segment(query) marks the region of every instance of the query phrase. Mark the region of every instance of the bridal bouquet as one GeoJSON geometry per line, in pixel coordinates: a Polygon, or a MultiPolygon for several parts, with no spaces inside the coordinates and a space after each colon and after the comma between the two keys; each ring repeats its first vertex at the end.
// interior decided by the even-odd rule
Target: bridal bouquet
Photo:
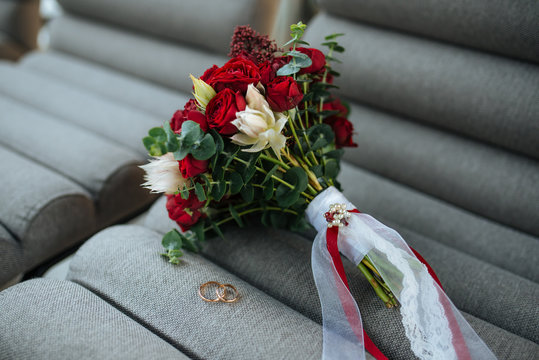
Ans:
{"type": "Polygon", "coordinates": [[[302,22],[291,26],[291,38],[284,53],[266,36],[261,36],[247,26],[236,27],[231,44],[230,60],[221,67],[214,65],[198,77],[191,75],[194,96],[163,127],[153,128],[143,142],[153,159],[142,168],[146,171],[146,188],[166,194],[169,217],[178,223],[183,232],[172,230],[163,236],[164,255],[174,264],[181,262],[182,250],[198,251],[209,230],[222,237],[221,225],[232,221],[243,227],[251,218],[259,219],[265,226],[301,230],[314,226],[319,232],[313,244],[312,260],[313,272],[322,304],[324,333],[324,358],[364,358],[364,347],[379,359],[385,358],[363,332],[359,310],[349,291],[340,253],[355,263],[388,308],[399,306],[407,336],[416,355],[423,359],[478,358],[493,358],[492,354],[450,302],[424,262],[397,233],[365,214],[361,214],[340,192],[337,179],[340,161],[345,147],[355,147],[353,125],[347,118],[349,111],[346,103],[331,93],[334,78],[340,75],[331,66],[339,60],[334,55],[345,50],[336,40],[343,34],[328,35],[322,45],[328,49],[326,54],[301,39],[306,27],[302,22]]]}

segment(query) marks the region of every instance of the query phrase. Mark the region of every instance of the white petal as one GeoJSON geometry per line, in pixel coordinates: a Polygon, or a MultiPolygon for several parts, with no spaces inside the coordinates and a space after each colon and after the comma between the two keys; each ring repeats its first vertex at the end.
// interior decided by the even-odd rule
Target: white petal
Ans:
{"type": "Polygon", "coordinates": [[[244,134],[237,133],[231,137],[232,142],[238,145],[251,145],[256,143],[257,141],[257,139],[252,137],[250,137],[244,134]]]}

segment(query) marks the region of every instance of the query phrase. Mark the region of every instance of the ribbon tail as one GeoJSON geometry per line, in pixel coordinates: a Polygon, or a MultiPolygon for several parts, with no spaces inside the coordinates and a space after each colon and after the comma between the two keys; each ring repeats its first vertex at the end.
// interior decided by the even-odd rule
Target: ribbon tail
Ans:
{"type": "Polygon", "coordinates": [[[360,313],[356,303],[348,289],[347,285],[343,282],[333,262],[327,247],[326,231],[320,231],[314,240],[312,254],[312,267],[314,278],[318,291],[322,308],[323,328],[323,354],[322,359],[326,360],[339,359],[356,359],[365,360],[365,355],[363,336],[363,331],[360,313]]]}

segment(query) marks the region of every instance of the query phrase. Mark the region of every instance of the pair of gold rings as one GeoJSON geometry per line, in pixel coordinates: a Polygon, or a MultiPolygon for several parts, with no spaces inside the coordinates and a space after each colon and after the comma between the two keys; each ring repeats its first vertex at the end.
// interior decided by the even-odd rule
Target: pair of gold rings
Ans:
{"type": "Polygon", "coordinates": [[[199,297],[203,300],[207,302],[219,302],[232,303],[237,301],[239,297],[239,294],[237,290],[233,285],[229,284],[221,284],[215,281],[208,281],[200,286],[198,292],[199,297]],[[213,299],[206,297],[206,287],[215,287],[215,293],[217,297],[213,299]]]}

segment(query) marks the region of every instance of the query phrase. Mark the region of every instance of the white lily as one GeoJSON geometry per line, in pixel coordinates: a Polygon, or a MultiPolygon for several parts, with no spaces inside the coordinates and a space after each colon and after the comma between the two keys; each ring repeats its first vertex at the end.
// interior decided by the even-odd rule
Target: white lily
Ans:
{"type": "Polygon", "coordinates": [[[280,160],[280,150],[285,147],[286,137],[281,133],[288,119],[285,114],[272,112],[269,105],[262,94],[251,84],[248,87],[246,97],[247,105],[245,110],[236,113],[237,118],[231,122],[238,128],[239,132],[231,137],[233,143],[243,146],[252,145],[252,147],[242,150],[248,152],[257,152],[271,147],[280,160]]]}
{"type": "Polygon", "coordinates": [[[195,78],[191,73],[190,76],[194,86],[194,90],[193,94],[200,108],[204,110],[209,102],[216,94],[215,90],[208,84],[199,78],[195,78]]]}
{"type": "Polygon", "coordinates": [[[174,157],[172,153],[167,153],[161,156],[156,157],[147,164],[140,166],[146,173],[144,177],[145,183],[142,184],[143,187],[150,189],[152,193],[158,193],[173,194],[186,185],[187,181],[182,175],[179,169],[178,162],[174,157]]]}

